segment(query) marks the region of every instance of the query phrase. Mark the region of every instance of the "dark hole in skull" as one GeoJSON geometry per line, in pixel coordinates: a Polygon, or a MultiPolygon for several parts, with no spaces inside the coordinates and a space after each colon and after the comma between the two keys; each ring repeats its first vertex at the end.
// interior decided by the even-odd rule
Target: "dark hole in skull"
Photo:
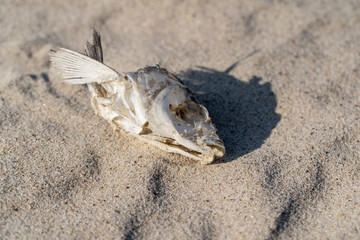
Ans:
{"type": "Polygon", "coordinates": [[[206,117],[206,113],[205,113],[203,108],[199,104],[192,101],[186,101],[176,106],[170,105],[169,104],[170,111],[174,116],[183,122],[184,122],[192,126],[194,126],[196,122],[200,121],[204,121],[206,117]]]}

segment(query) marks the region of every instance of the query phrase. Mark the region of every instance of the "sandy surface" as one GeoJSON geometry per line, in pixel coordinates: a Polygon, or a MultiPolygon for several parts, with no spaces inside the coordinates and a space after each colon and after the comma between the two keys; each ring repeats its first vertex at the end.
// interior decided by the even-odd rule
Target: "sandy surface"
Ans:
{"type": "Polygon", "coordinates": [[[353,1],[167,1],[150,4],[146,1],[47,1],[2,1],[0,8],[0,238],[81,239],[97,238],[114,239],[360,239],[360,1],[353,1]],[[167,153],[125,134],[114,133],[107,122],[94,114],[86,87],[65,85],[49,67],[48,49],[61,47],[82,51],[86,41],[91,39],[91,26],[96,27],[102,34],[105,63],[122,72],[136,70],[148,64],[158,63],[181,76],[208,109],[227,148],[227,157],[211,165],[203,167],[186,157],[167,153]]]}

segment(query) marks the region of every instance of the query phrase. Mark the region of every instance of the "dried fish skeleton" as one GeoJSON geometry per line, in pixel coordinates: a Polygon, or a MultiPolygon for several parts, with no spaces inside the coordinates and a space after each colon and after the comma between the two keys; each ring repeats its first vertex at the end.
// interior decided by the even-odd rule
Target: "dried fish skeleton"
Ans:
{"type": "Polygon", "coordinates": [[[93,35],[93,43],[87,43],[86,56],[77,52],[62,48],[50,51],[50,59],[52,66],[60,72],[64,81],[69,84],[87,84],[90,92],[92,105],[96,113],[104,118],[112,125],[115,130],[125,131],[140,139],[152,144],[166,151],[178,153],[199,161],[203,164],[208,164],[223,156],[225,152],[224,144],[217,135],[217,131],[209,116],[207,109],[197,101],[190,89],[186,87],[180,79],[165,69],[157,65],[153,66],[147,66],[135,72],[129,72],[121,74],[104,64],[100,36],[95,29],[93,35]]]}

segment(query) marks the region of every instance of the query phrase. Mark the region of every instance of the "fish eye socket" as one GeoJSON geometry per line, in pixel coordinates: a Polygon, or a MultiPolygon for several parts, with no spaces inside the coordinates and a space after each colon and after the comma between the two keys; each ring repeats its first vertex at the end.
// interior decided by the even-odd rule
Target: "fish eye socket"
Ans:
{"type": "Polygon", "coordinates": [[[206,115],[204,112],[203,108],[198,104],[192,101],[186,101],[176,106],[170,104],[169,106],[170,112],[179,120],[188,124],[192,126],[194,126],[196,122],[200,121],[205,119],[206,115]]]}
{"type": "Polygon", "coordinates": [[[177,110],[176,108],[175,115],[176,117],[180,119],[185,119],[186,117],[187,109],[185,108],[178,108],[177,110]]]}

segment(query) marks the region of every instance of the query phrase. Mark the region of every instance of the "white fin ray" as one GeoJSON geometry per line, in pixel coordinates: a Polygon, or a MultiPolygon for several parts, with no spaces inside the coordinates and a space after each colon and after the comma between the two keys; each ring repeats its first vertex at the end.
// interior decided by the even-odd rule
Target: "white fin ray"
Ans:
{"type": "Polygon", "coordinates": [[[102,83],[121,79],[121,75],[117,72],[109,67],[98,61],[77,52],[62,48],[56,51],[53,49],[50,53],[50,60],[53,66],[61,73],[62,77],[66,83],[71,84],[79,84],[98,83],[102,83]]]}

